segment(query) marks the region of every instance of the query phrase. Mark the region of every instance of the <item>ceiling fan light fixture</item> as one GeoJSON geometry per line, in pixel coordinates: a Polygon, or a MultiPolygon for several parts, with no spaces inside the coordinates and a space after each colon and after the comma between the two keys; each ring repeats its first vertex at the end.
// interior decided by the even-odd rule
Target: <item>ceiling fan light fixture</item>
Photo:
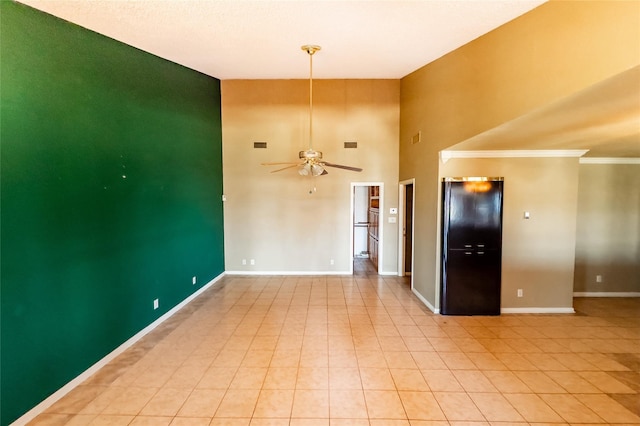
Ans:
{"type": "Polygon", "coordinates": [[[309,163],[305,163],[298,169],[298,173],[302,176],[307,176],[311,174],[312,172],[311,167],[309,163]]]}
{"type": "Polygon", "coordinates": [[[325,171],[325,169],[319,164],[312,164],[311,167],[311,172],[312,176],[318,176],[322,175],[325,171]]]}

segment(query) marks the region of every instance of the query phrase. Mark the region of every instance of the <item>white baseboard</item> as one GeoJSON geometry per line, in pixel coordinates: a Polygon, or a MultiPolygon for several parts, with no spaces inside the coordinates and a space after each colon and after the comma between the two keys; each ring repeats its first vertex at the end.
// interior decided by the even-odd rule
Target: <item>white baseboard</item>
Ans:
{"type": "Polygon", "coordinates": [[[352,275],[351,271],[226,271],[225,274],[228,275],[238,275],[257,276],[261,275],[266,276],[306,276],[311,275],[315,276],[338,275],[352,275]]]}
{"type": "Polygon", "coordinates": [[[421,302],[430,310],[435,314],[439,314],[439,309],[436,308],[426,299],[414,288],[412,288],[412,291],[421,302]]]}
{"type": "Polygon", "coordinates": [[[619,297],[623,298],[630,297],[640,297],[640,292],[574,292],[572,297],[592,297],[596,298],[605,297],[619,297]]]}
{"type": "MultiPolygon", "coordinates": [[[[226,275],[264,276],[316,276],[339,275],[353,275],[352,271],[225,271],[226,275]]],[[[381,276],[397,276],[397,271],[382,271],[377,274],[381,276]]]]}
{"type": "Polygon", "coordinates": [[[574,314],[575,310],[571,307],[523,307],[521,308],[501,308],[501,313],[510,314],[574,314]]]}
{"type": "Polygon", "coordinates": [[[213,279],[149,325],[130,338],[122,344],[58,390],[13,422],[10,426],[21,426],[25,425],[54,404],[83,382],[89,378],[99,370],[161,324],[218,281],[225,276],[224,272],[213,279]]]}

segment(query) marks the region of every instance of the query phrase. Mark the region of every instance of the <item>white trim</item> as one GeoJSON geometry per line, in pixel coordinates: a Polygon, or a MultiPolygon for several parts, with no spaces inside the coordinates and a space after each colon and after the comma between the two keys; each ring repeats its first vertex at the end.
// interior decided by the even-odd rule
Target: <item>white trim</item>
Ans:
{"type": "Polygon", "coordinates": [[[376,185],[372,185],[379,187],[379,208],[378,231],[378,257],[377,261],[378,265],[378,273],[380,276],[383,272],[382,270],[384,263],[384,253],[385,249],[384,240],[384,230],[387,216],[385,213],[384,192],[385,194],[384,182],[380,182],[376,185]]]}
{"type": "Polygon", "coordinates": [[[574,314],[575,312],[574,307],[524,307],[522,308],[501,308],[500,312],[504,314],[567,314],[574,314]]]}
{"type": "Polygon", "coordinates": [[[640,297],[640,292],[574,292],[573,297],[619,297],[625,298],[632,297],[640,297]]]}
{"type": "Polygon", "coordinates": [[[456,158],[534,158],[567,157],[581,157],[589,151],[587,150],[493,150],[471,151],[454,151],[444,150],[440,152],[441,162],[446,163],[449,159],[456,158]]]}
{"type": "Polygon", "coordinates": [[[316,276],[337,275],[353,275],[353,272],[347,271],[225,271],[225,274],[238,276],[239,275],[254,276],[258,276],[262,275],[267,276],[294,276],[298,275],[303,276],[307,276],[312,275],[316,276]]]}
{"type": "Polygon", "coordinates": [[[349,249],[350,267],[349,275],[353,275],[353,253],[354,243],[353,239],[354,219],[354,207],[355,187],[358,186],[362,187],[379,186],[379,212],[378,235],[378,243],[379,247],[378,254],[378,267],[376,272],[380,275],[388,275],[382,271],[384,246],[384,218],[384,190],[384,182],[350,182],[350,217],[349,221],[350,225],[350,245],[349,249]]]}
{"type": "Polygon", "coordinates": [[[83,382],[89,378],[99,370],[161,324],[226,275],[223,272],[160,317],[130,338],[118,347],[48,397],[13,422],[10,426],[21,426],[25,425],[54,404],[83,382]]]}
{"type": "Polygon", "coordinates": [[[401,277],[404,276],[404,247],[405,207],[405,185],[400,181],[398,187],[398,198],[397,221],[397,275],[401,277]]]}
{"type": "Polygon", "coordinates": [[[614,158],[598,157],[600,158],[592,157],[584,157],[579,159],[579,164],[640,164],[640,158],[614,158]]]}
{"type": "Polygon", "coordinates": [[[355,243],[354,239],[355,227],[354,219],[355,211],[355,186],[352,181],[350,187],[350,211],[349,234],[350,238],[349,247],[349,267],[350,275],[353,275],[354,263],[355,259],[354,252],[354,247],[355,243]]]}
{"type": "Polygon", "coordinates": [[[436,308],[426,299],[416,290],[413,287],[411,290],[418,299],[430,310],[435,314],[439,314],[439,309],[436,308]]]}
{"type": "Polygon", "coordinates": [[[402,276],[411,275],[411,289],[414,288],[413,276],[415,245],[415,205],[415,178],[399,181],[399,189],[398,193],[399,197],[398,208],[398,248],[397,252],[398,256],[397,265],[397,275],[402,276]],[[411,255],[411,273],[407,274],[405,270],[405,258],[406,254],[404,249],[405,243],[404,230],[406,226],[405,220],[406,188],[407,185],[412,185],[413,196],[411,218],[412,216],[412,225],[411,240],[412,244],[411,255]]]}
{"type": "MultiPolygon", "coordinates": [[[[267,276],[322,276],[345,275],[353,275],[353,271],[227,271],[224,273],[228,275],[239,276],[243,275],[250,276],[258,276],[262,275],[267,276]]],[[[377,275],[386,276],[397,276],[397,271],[380,271],[377,275]]]]}

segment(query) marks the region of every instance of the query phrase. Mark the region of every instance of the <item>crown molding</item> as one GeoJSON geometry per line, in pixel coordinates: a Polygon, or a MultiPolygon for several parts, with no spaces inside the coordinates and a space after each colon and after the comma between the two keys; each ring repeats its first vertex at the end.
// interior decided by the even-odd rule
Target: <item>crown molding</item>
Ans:
{"type": "Polygon", "coordinates": [[[581,157],[589,151],[587,150],[492,150],[470,151],[450,151],[444,150],[440,152],[441,162],[446,163],[449,159],[456,158],[464,158],[468,159],[475,158],[548,158],[569,157],[573,158],[581,157]]]}
{"type": "Polygon", "coordinates": [[[640,164],[640,158],[622,158],[592,157],[586,157],[578,159],[580,164],[640,164]]]}

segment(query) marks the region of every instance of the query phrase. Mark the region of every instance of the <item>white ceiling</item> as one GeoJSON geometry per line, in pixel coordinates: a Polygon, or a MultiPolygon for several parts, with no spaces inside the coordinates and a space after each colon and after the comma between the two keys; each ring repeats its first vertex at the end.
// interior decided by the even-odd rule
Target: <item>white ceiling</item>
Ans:
{"type": "Polygon", "coordinates": [[[597,157],[640,158],[640,65],[589,87],[473,137],[450,148],[454,150],[527,150],[531,149],[548,150],[575,150],[588,149],[587,157],[597,157]]]}
{"type": "Polygon", "coordinates": [[[314,78],[399,79],[428,63],[542,4],[545,0],[321,0],[306,1],[232,0],[19,0],[23,3],[161,57],[220,79],[283,79],[308,77],[308,60],[299,47],[306,44],[319,44],[323,49],[314,56],[314,78]]]}

